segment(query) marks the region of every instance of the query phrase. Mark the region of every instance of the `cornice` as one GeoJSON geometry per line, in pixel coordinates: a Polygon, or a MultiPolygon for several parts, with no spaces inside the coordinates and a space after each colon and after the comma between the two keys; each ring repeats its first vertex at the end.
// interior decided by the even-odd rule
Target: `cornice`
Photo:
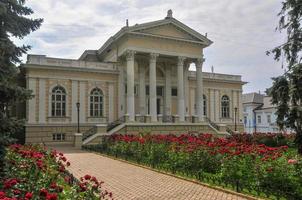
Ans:
{"type": "Polygon", "coordinates": [[[34,64],[26,64],[21,66],[23,67],[21,68],[28,69],[41,69],[54,70],[71,71],[84,72],[101,73],[117,74],[119,73],[117,69],[113,70],[107,69],[109,70],[104,69],[86,68],[75,67],[69,66],[70,67],[64,66],[49,66],[34,64]]]}

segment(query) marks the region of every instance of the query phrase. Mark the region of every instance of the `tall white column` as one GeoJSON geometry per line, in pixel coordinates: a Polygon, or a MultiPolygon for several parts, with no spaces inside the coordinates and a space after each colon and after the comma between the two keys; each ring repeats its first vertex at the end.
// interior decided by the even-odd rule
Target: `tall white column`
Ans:
{"type": "Polygon", "coordinates": [[[187,63],[184,68],[184,93],[185,109],[185,115],[189,115],[189,83],[188,78],[189,70],[188,72],[189,68],[189,63],[187,63]]]}
{"type": "Polygon", "coordinates": [[[164,111],[166,116],[171,115],[171,66],[166,65],[165,70],[165,94],[164,92],[165,96],[165,109],[164,111]]]}
{"type": "Polygon", "coordinates": [[[196,90],[196,104],[198,120],[201,121],[203,121],[204,116],[203,105],[203,88],[202,71],[202,67],[204,60],[203,58],[199,58],[201,59],[197,59],[196,64],[196,85],[197,83],[196,90]]]}
{"type": "Polygon", "coordinates": [[[135,52],[131,50],[128,50],[126,54],[127,66],[127,113],[129,116],[129,121],[135,121],[135,110],[134,87],[134,58],[135,52]]]}
{"type": "Polygon", "coordinates": [[[140,63],[139,61],[139,103],[140,113],[142,116],[146,115],[146,92],[145,75],[145,63],[141,61],[140,63]]]}
{"type": "Polygon", "coordinates": [[[178,57],[177,71],[178,81],[177,79],[178,83],[177,93],[178,97],[178,110],[179,120],[180,122],[184,122],[185,120],[185,115],[184,117],[185,112],[184,91],[184,75],[183,77],[184,69],[184,64],[185,58],[183,57],[178,57]]]}
{"type": "Polygon", "coordinates": [[[149,72],[149,93],[150,101],[149,99],[150,105],[150,110],[151,120],[152,122],[156,122],[157,120],[157,101],[156,84],[156,60],[158,56],[158,54],[151,53],[150,55],[149,72]]]}

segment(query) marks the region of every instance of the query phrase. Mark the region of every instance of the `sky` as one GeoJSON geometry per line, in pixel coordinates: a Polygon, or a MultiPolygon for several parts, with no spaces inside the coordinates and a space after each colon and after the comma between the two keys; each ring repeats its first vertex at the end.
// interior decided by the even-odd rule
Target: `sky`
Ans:
{"type": "MultiPolygon", "coordinates": [[[[203,70],[210,72],[212,65],[215,73],[221,73],[241,75],[243,81],[249,82],[243,86],[243,93],[264,91],[272,85],[271,78],[283,74],[282,62],[276,62],[272,56],[267,56],[265,52],[286,41],[283,33],[274,30],[278,24],[278,13],[281,8],[281,0],[174,0],[120,0],[116,1],[108,0],[30,0],[25,4],[35,11],[31,18],[43,18],[44,21],[40,29],[16,43],[29,44],[33,48],[27,53],[46,55],[50,57],[69,58],[78,59],[85,49],[99,49],[107,39],[121,29],[124,25],[127,18],[130,25],[163,19],[167,14],[168,9],[173,9],[173,17],[202,34],[206,34],[214,43],[204,50],[205,61],[203,70]]],[[[22,60],[26,62],[26,55],[22,60]]]]}

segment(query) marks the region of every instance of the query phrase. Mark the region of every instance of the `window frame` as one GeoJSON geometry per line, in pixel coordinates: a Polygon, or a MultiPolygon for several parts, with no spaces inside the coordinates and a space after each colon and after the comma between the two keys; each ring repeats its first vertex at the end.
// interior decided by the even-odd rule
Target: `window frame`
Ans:
{"type": "Polygon", "coordinates": [[[96,87],[97,88],[93,88],[90,92],[89,99],[89,116],[93,118],[99,118],[104,117],[104,94],[102,90],[100,88],[96,87]]]}
{"type": "Polygon", "coordinates": [[[67,96],[65,88],[59,85],[57,86],[56,86],[52,89],[51,94],[51,115],[53,117],[66,117],[67,98],[67,96]]]}
{"type": "Polygon", "coordinates": [[[223,95],[221,98],[221,117],[224,118],[230,118],[230,99],[227,95],[223,95]]]}

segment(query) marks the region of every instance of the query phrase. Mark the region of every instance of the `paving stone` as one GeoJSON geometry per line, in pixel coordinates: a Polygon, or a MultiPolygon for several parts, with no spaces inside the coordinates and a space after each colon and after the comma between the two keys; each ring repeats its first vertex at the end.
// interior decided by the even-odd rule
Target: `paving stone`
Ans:
{"type": "Polygon", "coordinates": [[[229,199],[240,200],[247,199],[242,197],[231,194],[187,181],[166,175],[136,166],[119,161],[96,154],[80,150],[76,150],[71,147],[54,147],[58,150],[64,153],[67,158],[71,163],[71,166],[67,169],[78,178],[88,174],[94,176],[99,180],[104,181],[103,188],[113,193],[114,199],[119,200],[212,200],[223,199],[221,200],[229,199]]]}

